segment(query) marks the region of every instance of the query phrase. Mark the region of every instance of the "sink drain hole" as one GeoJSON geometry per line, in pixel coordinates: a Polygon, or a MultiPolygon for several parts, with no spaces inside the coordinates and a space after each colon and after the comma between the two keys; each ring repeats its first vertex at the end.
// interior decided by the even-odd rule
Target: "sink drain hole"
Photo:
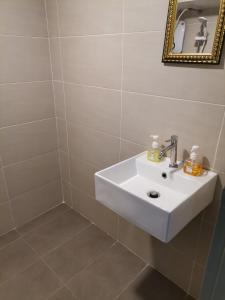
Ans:
{"type": "Polygon", "coordinates": [[[156,199],[160,197],[160,193],[156,191],[151,191],[147,193],[147,196],[150,198],[156,199]]]}

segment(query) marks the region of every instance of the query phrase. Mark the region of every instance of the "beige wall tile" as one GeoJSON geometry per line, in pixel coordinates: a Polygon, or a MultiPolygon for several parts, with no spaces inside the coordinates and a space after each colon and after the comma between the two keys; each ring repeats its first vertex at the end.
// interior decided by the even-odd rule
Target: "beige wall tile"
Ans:
{"type": "Polygon", "coordinates": [[[113,212],[107,208],[103,206],[92,197],[86,193],[86,190],[82,191],[73,186],[72,189],[72,197],[73,207],[93,222],[102,230],[106,232],[114,238],[116,239],[117,237],[117,215],[113,212]]]}
{"type": "Polygon", "coordinates": [[[118,229],[118,237],[119,241],[133,251],[140,257],[151,265],[153,264],[153,246],[154,238],[142,230],[132,224],[128,222],[124,219],[120,217],[119,216],[118,229]]]}
{"type": "Polygon", "coordinates": [[[214,226],[206,222],[203,222],[200,233],[199,242],[198,240],[197,257],[197,263],[203,266],[205,266],[207,262],[208,257],[212,239],[214,230],[214,226]]]}
{"type": "Polygon", "coordinates": [[[61,177],[63,181],[68,182],[69,182],[69,157],[67,153],[60,151],[59,152],[59,157],[60,171],[61,177]]]}
{"type": "Polygon", "coordinates": [[[8,37],[0,37],[0,46],[1,50],[0,55],[0,62],[1,66],[0,73],[0,83],[10,82],[33,81],[43,81],[51,79],[50,68],[48,39],[36,38],[8,37]]]}
{"type": "Polygon", "coordinates": [[[111,134],[116,136],[120,136],[120,125],[121,97],[121,93],[118,91],[92,87],[81,86],[70,84],[65,84],[66,101],[67,109],[67,118],[69,122],[81,124],[85,126],[111,134]]]}
{"type": "Polygon", "coordinates": [[[1,142],[0,147],[0,151],[2,158],[4,166],[5,165],[25,160],[41,154],[53,151],[57,148],[55,119],[48,119],[42,121],[4,128],[0,129],[0,138],[1,142]]]}
{"type": "Polygon", "coordinates": [[[37,189],[34,189],[17,197],[14,198],[12,202],[12,209],[16,225],[17,227],[21,226],[32,219],[49,210],[53,207],[62,202],[62,197],[61,184],[60,179],[52,182],[37,189]]]}
{"type": "Polygon", "coordinates": [[[215,165],[215,169],[218,171],[223,172],[225,173],[225,120],[224,122],[220,138],[219,145],[217,153],[215,165]]]}
{"type": "Polygon", "coordinates": [[[111,210],[104,206],[98,202],[94,200],[93,202],[94,206],[94,216],[92,221],[102,230],[107,233],[115,239],[117,238],[117,228],[118,216],[111,210]]]}
{"type": "Polygon", "coordinates": [[[63,87],[63,83],[58,81],[53,81],[54,94],[55,100],[55,105],[56,115],[58,118],[65,119],[65,109],[64,96],[63,87]]]}
{"type": "Polygon", "coordinates": [[[83,215],[86,216],[89,220],[93,220],[94,218],[94,207],[95,209],[94,203],[95,199],[86,193],[86,190],[82,191],[79,189],[73,186],[72,187],[72,198],[73,208],[78,211],[83,215]]]}
{"type": "Polygon", "coordinates": [[[61,119],[58,119],[57,117],[57,123],[58,139],[58,145],[59,149],[65,152],[67,152],[67,124],[65,120],[61,119]]]}
{"type": "Polygon", "coordinates": [[[198,264],[195,264],[192,276],[191,284],[190,289],[190,295],[194,297],[195,299],[199,299],[200,294],[204,277],[205,269],[204,267],[198,264]]]}
{"type": "Polygon", "coordinates": [[[196,256],[197,245],[200,232],[200,228],[202,219],[202,214],[201,214],[193,220],[168,244],[177,250],[184,254],[184,259],[188,258],[188,260],[192,259],[194,260],[196,256]]]}
{"type": "Polygon", "coordinates": [[[0,203],[8,201],[7,191],[6,189],[6,185],[3,172],[2,168],[0,166],[0,203]]]}
{"type": "Polygon", "coordinates": [[[101,132],[97,131],[81,126],[76,126],[69,123],[69,151],[73,156],[77,156],[81,158],[85,161],[87,161],[102,168],[113,164],[119,161],[119,139],[112,136],[107,135],[101,132]]]}
{"type": "Polygon", "coordinates": [[[58,156],[56,152],[52,152],[41,156],[39,156],[29,160],[9,166],[5,168],[6,179],[8,184],[9,193],[10,197],[14,197],[20,194],[24,193],[48,183],[48,182],[52,181],[60,176],[58,162],[58,156]]]}
{"type": "Polygon", "coordinates": [[[0,34],[18,35],[29,36],[47,36],[47,29],[46,22],[44,0],[22,0],[18,1],[12,0],[2,0],[0,3],[0,34]]]}
{"type": "Polygon", "coordinates": [[[50,48],[51,58],[52,70],[52,74],[53,80],[60,80],[62,79],[61,68],[60,48],[59,39],[57,38],[52,39],[51,37],[50,42],[50,48]]]}
{"type": "Polygon", "coordinates": [[[136,155],[141,153],[146,150],[146,146],[133,143],[129,141],[123,140],[121,140],[121,148],[120,159],[121,161],[129,158],[136,155]]]}
{"type": "Polygon", "coordinates": [[[0,127],[13,125],[27,122],[50,118],[54,116],[54,104],[52,90],[50,82],[32,82],[34,83],[12,84],[6,84],[0,86],[0,127]]]}
{"type": "Polygon", "coordinates": [[[85,1],[81,0],[59,0],[59,10],[61,33],[62,36],[82,35],[89,34],[97,34],[116,33],[122,31],[122,0],[110,0],[106,1],[102,0],[89,0],[85,1]]]}
{"type": "Polygon", "coordinates": [[[213,161],[223,115],[223,107],[207,104],[171,99],[167,99],[159,97],[136,94],[137,93],[124,93],[123,104],[122,129],[122,137],[137,143],[150,145],[149,135],[153,133],[159,134],[163,143],[168,138],[173,134],[177,134],[179,138],[179,156],[182,160],[184,150],[189,151],[192,145],[196,144],[200,146],[202,155],[205,157],[205,165],[208,166],[207,160],[211,164],[213,161]]]}
{"type": "Polygon", "coordinates": [[[168,0],[138,0],[140,1],[132,0],[125,0],[125,32],[145,31],[149,31],[164,30],[166,23],[168,7],[168,0]]]}
{"type": "Polygon", "coordinates": [[[66,81],[90,85],[94,86],[98,86],[115,89],[120,89],[121,85],[121,36],[117,36],[110,35],[108,36],[100,36],[68,38],[62,39],[63,64],[64,80],[66,81]]]}
{"type": "Polygon", "coordinates": [[[188,290],[192,270],[193,262],[192,260],[188,258],[181,252],[173,248],[166,244],[162,243],[158,240],[154,240],[152,251],[153,261],[153,267],[165,276],[174,282],[179,286],[186,291],[188,290]]]}
{"type": "Polygon", "coordinates": [[[94,174],[97,170],[96,167],[86,162],[74,157],[70,157],[71,177],[71,181],[72,185],[89,194],[94,196],[95,191],[94,188],[94,174]]]}
{"type": "Polygon", "coordinates": [[[49,37],[55,37],[59,36],[58,21],[57,14],[58,16],[57,7],[57,0],[46,0],[47,17],[48,21],[48,29],[49,37]]]}
{"type": "Polygon", "coordinates": [[[203,67],[186,65],[181,67],[180,65],[165,65],[161,63],[161,59],[164,40],[164,33],[154,32],[148,33],[137,33],[126,35],[124,38],[124,87],[126,90],[156,95],[185,99],[195,100],[214,103],[225,104],[225,97],[224,82],[225,72],[224,68],[201,66],[203,67]]]}
{"type": "Polygon", "coordinates": [[[219,174],[215,191],[214,199],[212,203],[206,208],[204,218],[208,223],[212,224],[212,225],[216,223],[221,203],[222,192],[225,185],[225,174],[219,174]]]}
{"type": "Polygon", "coordinates": [[[10,204],[8,203],[3,203],[5,204],[0,204],[0,235],[2,235],[8,232],[13,229],[14,226],[13,223],[10,211],[10,204]]]}

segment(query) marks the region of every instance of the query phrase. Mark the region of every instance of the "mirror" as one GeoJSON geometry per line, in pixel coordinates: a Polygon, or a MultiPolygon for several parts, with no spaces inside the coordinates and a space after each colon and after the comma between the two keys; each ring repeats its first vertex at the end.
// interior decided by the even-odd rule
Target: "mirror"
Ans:
{"type": "Polygon", "coordinates": [[[219,64],[221,56],[225,30],[225,0],[170,0],[168,14],[163,55],[162,62],[173,62],[198,63],[219,64]]]}

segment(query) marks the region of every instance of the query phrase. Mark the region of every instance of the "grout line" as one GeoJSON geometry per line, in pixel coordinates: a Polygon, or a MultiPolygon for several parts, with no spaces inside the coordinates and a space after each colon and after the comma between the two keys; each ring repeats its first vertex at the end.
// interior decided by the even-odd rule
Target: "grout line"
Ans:
{"type": "Polygon", "coordinates": [[[0,83],[0,87],[6,85],[15,85],[30,84],[45,83],[51,83],[51,79],[48,79],[44,80],[40,80],[30,81],[26,81],[10,82],[6,82],[0,83]]]}
{"type": "Polygon", "coordinates": [[[30,36],[22,35],[6,34],[0,34],[0,38],[19,38],[34,39],[48,39],[48,37],[46,36],[32,36],[32,35],[30,36]]]}
{"type": "Polygon", "coordinates": [[[126,32],[124,29],[126,28],[123,28],[123,31],[119,32],[109,33],[102,33],[92,34],[70,35],[66,35],[62,36],[60,32],[59,38],[65,39],[74,38],[80,38],[101,37],[107,37],[123,35],[143,34],[158,33],[162,33],[165,31],[159,30],[154,30],[142,31],[138,31],[126,32]]]}
{"type": "MultiPolygon", "coordinates": [[[[104,254],[104,252],[103,252],[97,256],[96,259],[93,259],[92,262],[91,262],[82,269],[82,272],[86,270],[92,265],[96,262],[101,259],[101,258],[104,254]]],[[[73,294],[71,290],[68,285],[73,280],[76,275],[75,273],[66,283],[66,286],[71,292],[73,294]]],[[[106,252],[113,248],[117,243],[117,241],[116,241],[112,243],[110,247],[107,248],[106,252]]],[[[77,297],[76,294],[75,296],[77,297]]]]}
{"type": "Polygon", "coordinates": [[[50,254],[59,248],[63,246],[69,242],[73,239],[77,237],[81,234],[85,232],[87,230],[93,225],[90,223],[79,231],[75,233],[75,234],[68,238],[63,241],[53,248],[47,251],[43,254],[39,254],[40,257],[44,259],[43,260],[50,254]]]}
{"type": "MultiPolygon", "coordinates": [[[[66,127],[66,145],[68,156],[68,160],[67,165],[69,176],[69,182],[71,182],[71,172],[70,159],[71,153],[70,155],[69,140],[68,121],[67,109],[66,96],[65,90],[64,75],[63,62],[62,45],[60,37],[59,39],[59,44],[60,66],[62,82],[63,94],[63,101],[65,113],[64,112],[65,117],[66,127]]],[[[56,0],[57,19],[57,26],[59,37],[61,33],[61,31],[59,13],[59,4],[58,0],[56,0]]],[[[70,187],[69,189],[71,204],[72,208],[73,206],[72,195],[72,191],[70,187]]]]}
{"type": "MultiPolygon", "coordinates": [[[[199,100],[187,99],[179,98],[175,98],[172,96],[156,95],[158,94],[140,92],[136,91],[132,91],[128,89],[124,89],[123,87],[123,93],[134,94],[139,96],[143,96],[154,97],[164,99],[170,101],[181,101],[193,103],[197,103],[205,105],[210,105],[214,106],[225,107],[225,104],[214,103],[210,102],[204,102],[199,100]]],[[[117,89],[100,86],[90,85],[76,82],[66,81],[65,80],[64,84],[80,86],[80,87],[93,88],[111,91],[120,92],[121,90],[122,89],[117,89]]],[[[57,81],[61,82],[62,81],[56,80],[53,81],[57,81]]]]}
{"type": "Polygon", "coordinates": [[[59,214],[56,215],[56,216],[49,218],[51,219],[41,224],[36,226],[32,229],[24,233],[20,232],[20,229],[37,219],[45,215],[55,209],[61,205],[63,204],[61,203],[62,204],[57,204],[57,205],[44,212],[32,219],[28,222],[27,222],[23,225],[20,227],[16,228],[17,233],[21,235],[21,237],[22,237],[31,233],[35,230],[41,227],[42,226],[46,225],[50,223],[58,217],[65,214],[65,213],[69,211],[69,208],[59,214]]]}
{"type": "Polygon", "coordinates": [[[56,153],[57,155],[57,149],[53,149],[52,151],[44,152],[40,154],[34,156],[27,159],[11,163],[7,164],[2,166],[3,169],[7,169],[6,168],[21,164],[22,163],[24,163],[35,159],[40,158],[44,156],[46,156],[52,153],[56,153]]]}
{"type": "Polygon", "coordinates": [[[46,0],[44,1],[45,11],[45,16],[47,29],[48,39],[49,56],[50,60],[50,67],[52,79],[51,85],[52,89],[54,105],[55,124],[56,128],[56,139],[58,155],[58,163],[60,171],[61,192],[62,202],[63,203],[65,203],[64,198],[63,188],[62,175],[62,163],[60,159],[59,150],[59,144],[60,146],[59,139],[59,126],[57,121],[56,104],[55,86],[53,82],[54,75],[53,72],[53,59],[51,53],[51,47],[49,35],[49,25],[47,13],[47,4],[46,0]]]}
{"type": "Polygon", "coordinates": [[[0,131],[4,129],[12,128],[14,127],[18,127],[26,125],[39,123],[51,120],[54,120],[55,119],[54,114],[52,117],[41,119],[36,120],[27,122],[20,123],[7,126],[0,127],[0,131]]]}
{"type": "Polygon", "coordinates": [[[220,130],[217,142],[215,153],[213,162],[212,166],[213,164],[213,169],[215,169],[216,162],[218,151],[219,151],[219,147],[222,135],[224,124],[225,126],[225,112],[224,110],[224,114],[223,116],[220,130]]]}
{"type": "Polygon", "coordinates": [[[123,293],[124,292],[135,282],[138,278],[148,267],[148,265],[146,265],[140,270],[142,271],[138,272],[136,276],[126,285],[125,286],[121,291],[113,300],[117,300],[123,293]]]}
{"type": "MultiPolygon", "coordinates": [[[[57,182],[59,181],[59,177],[55,177],[57,178],[52,179],[45,183],[37,187],[35,187],[24,192],[10,198],[10,201],[18,201],[16,200],[19,196],[20,197],[27,194],[28,193],[32,191],[37,191],[42,189],[52,183],[57,182]]],[[[35,217],[30,220],[37,218],[35,217]]],[[[30,222],[29,220],[25,223],[30,222]]],[[[55,205],[57,206],[60,204],[55,205]]],[[[48,209],[50,210],[53,208],[48,209]]],[[[44,213],[39,214],[41,215],[44,213]]],[[[55,207],[54,205],[53,207],[55,207]]]]}

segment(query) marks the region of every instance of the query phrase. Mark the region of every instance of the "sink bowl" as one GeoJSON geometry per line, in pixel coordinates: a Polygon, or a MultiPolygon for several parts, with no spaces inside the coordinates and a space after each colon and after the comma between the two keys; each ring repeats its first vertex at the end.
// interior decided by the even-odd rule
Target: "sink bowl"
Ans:
{"type": "Polygon", "coordinates": [[[140,154],[96,173],[95,180],[96,200],[100,202],[121,216],[160,240],[167,243],[172,239],[194,218],[209,205],[213,198],[217,178],[217,174],[211,171],[207,171],[203,176],[195,177],[185,174],[182,169],[173,169],[169,168],[169,160],[167,157],[164,161],[157,163],[151,162],[146,159],[146,152],[140,154]]]}

